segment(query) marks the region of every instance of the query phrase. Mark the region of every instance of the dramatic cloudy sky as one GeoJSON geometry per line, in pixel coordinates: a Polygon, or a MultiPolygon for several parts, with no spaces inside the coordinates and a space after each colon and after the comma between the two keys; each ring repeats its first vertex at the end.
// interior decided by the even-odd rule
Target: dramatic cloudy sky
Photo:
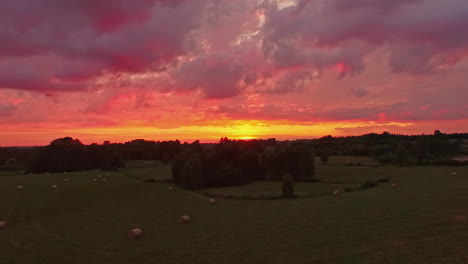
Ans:
{"type": "Polygon", "coordinates": [[[86,143],[144,138],[148,139],[215,140],[222,136],[235,138],[274,137],[282,139],[306,138],[327,135],[351,135],[386,131],[411,134],[430,133],[437,129],[447,132],[468,132],[468,0],[153,0],[1,0],[0,5],[0,145],[40,145],[62,136],[77,137],[86,143]]]}

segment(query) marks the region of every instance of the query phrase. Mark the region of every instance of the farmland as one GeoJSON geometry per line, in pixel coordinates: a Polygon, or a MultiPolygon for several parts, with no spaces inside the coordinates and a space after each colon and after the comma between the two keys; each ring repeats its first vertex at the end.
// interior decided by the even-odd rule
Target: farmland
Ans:
{"type": "Polygon", "coordinates": [[[158,162],[134,162],[116,172],[88,171],[84,172],[24,175],[18,172],[3,173],[0,177],[0,218],[8,222],[6,228],[0,231],[0,263],[251,263],[468,263],[468,231],[468,167],[382,167],[366,166],[365,158],[360,166],[348,166],[342,157],[331,157],[329,165],[317,165],[317,176],[323,183],[296,183],[296,191],[304,196],[296,199],[260,199],[264,197],[279,195],[281,183],[277,182],[256,182],[241,186],[205,189],[197,192],[183,190],[168,182],[170,168],[158,162]],[[392,189],[389,182],[362,191],[359,186],[363,180],[386,177],[398,183],[398,188],[392,189]],[[139,240],[128,240],[127,231],[135,227],[141,227],[145,235],[139,240]],[[330,191],[350,186],[354,190],[335,197],[330,191]],[[179,216],[189,214],[193,221],[185,226],[177,222],[179,216]],[[228,198],[216,198],[216,204],[212,205],[208,202],[209,197],[201,193],[224,195],[228,198]],[[16,191],[16,185],[24,185],[23,191],[16,191]],[[57,191],[50,190],[53,184],[59,185],[57,191]],[[105,177],[107,181],[94,181],[105,177]],[[251,199],[235,199],[246,196],[251,199]],[[172,192],[167,189],[174,186],[172,192]]]}

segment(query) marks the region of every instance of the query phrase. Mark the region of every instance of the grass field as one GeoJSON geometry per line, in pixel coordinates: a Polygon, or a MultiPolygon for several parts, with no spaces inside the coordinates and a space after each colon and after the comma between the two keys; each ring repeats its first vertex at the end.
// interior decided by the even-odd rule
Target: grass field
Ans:
{"type": "MultiPolygon", "coordinates": [[[[339,186],[355,185],[363,180],[380,177],[379,170],[383,168],[385,177],[395,178],[399,185],[397,189],[390,188],[390,184],[382,184],[375,188],[343,194],[338,197],[325,194],[332,189],[311,183],[297,184],[297,192],[321,195],[289,200],[252,200],[218,199],[215,205],[210,205],[206,196],[182,190],[177,187],[168,192],[169,182],[144,182],[150,178],[166,180],[170,169],[158,163],[148,163],[146,167],[140,163],[134,163],[124,170],[112,173],[108,176],[99,171],[76,173],[41,175],[1,174],[0,179],[0,219],[8,222],[8,227],[0,231],[0,264],[43,263],[53,264],[80,263],[92,264],[113,263],[145,264],[150,263],[400,263],[468,263],[468,167],[389,167],[379,168],[342,166],[331,161],[329,165],[316,167],[320,180],[334,182],[339,186]],[[142,227],[145,236],[139,240],[128,240],[127,231],[134,227],[142,227]],[[178,224],[178,216],[189,214],[193,221],[186,225],[178,224]],[[92,182],[98,175],[104,175],[109,181],[92,182]],[[58,191],[51,191],[51,184],[59,185],[58,191]],[[16,185],[24,185],[24,191],[16,191],[16,185]],[[458,171],[456,176],[451,175],[451,171],[458,171]],[[62,181],[68,177],[68,184],[62,181]]],[[[260,182],[245,186],[209,189],[213,192],[244,194],[278,192],[279,183],[260,182]]]]}

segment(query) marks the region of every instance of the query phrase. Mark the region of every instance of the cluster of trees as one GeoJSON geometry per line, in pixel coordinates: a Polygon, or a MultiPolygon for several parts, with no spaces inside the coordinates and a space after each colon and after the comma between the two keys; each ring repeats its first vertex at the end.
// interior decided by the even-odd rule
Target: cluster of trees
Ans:
{"type": "Polygon", "coordinates": [[[36,173],[51,172],[58,172],[75,171],[95,169],[106,169],[110,170],[123,167],[124,163],[122,155],[117,151],[116,146],[111,144],[101,145],[93,144],[88,146],[81,143],[78,139],[75,139],[68,137],[53,140],[48,146],[36,148],[34,158],[30,160],[27,166],[26,172],[36,173]]]}
{"type": "Polygon", "coordinates": [[[420,135],[412,136],[391,134],[387,132],[380,134],[373,133],[361,136],[343,137],[335,137],[329,136],[318,139],[308,140],[311,148],[318,150],[326,155],[319,154],[325,163],[327,154],[331,155],[363,155],[373,157],[383,163],[388,163],[397,165],[429,164],[447,163],[445,165],[451,165],[455,162],[450,158],[459,155],[466,155],[468,150],[463,148],[463,140],[468,140],[468,134],[445,134],[436,129],[433,135],[420,135]]]}
{"type": "Polygon", "coordinates": [[[161,160],[168,162],[178,155],[183,145],[178,141],[168,141],[158,142],[139,139],[121,144],[106,142],[99,144],[84,145],[80,140],[68,137],[53,140],[49,145],[42,147],[18,148],[0,148],[0,167],[5,166],[14,162],[18,169],[22,166],[27,173],[59,172],[87,170],[94,169],[113,170],[123,167],[126,160],[161,160]]]}
{"type": "Polygon", "coordinates": [[[0,171],[8,171],[23,170],[25,162],[32,159],[33,155],[33,148],[29,147],[0,147],[0,171]]]}
{"type": "Polygon", "coordinates": [[[297,181],[315,181],[314,158],[313,153],[307,145],[303,143],[285,142],[278,142],[274,139],[266,140],[240,141],[230,140],[226,138],[222,138],[218,144],[211,144],[196,148],[197,147],[186,148],[174,160],[172,166],[172,176],[173,182],[187,189],[196,189],[214,186],[227,186],[245,184],[255,180],[282,180],[286,174],[290,174],[293,179],[297,181]]]}

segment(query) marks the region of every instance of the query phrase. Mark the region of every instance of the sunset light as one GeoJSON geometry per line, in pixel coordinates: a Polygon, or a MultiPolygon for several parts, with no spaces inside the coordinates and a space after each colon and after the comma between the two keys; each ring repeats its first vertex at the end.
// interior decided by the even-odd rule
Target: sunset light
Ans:
{"type": "Polygon", "coordinates": [[[0,0],[0,264],[154,264],[197,264],[424,263],[468,264],[468,0],[0,0]]]}
{"type": "Polygon", "coordinates": [[[88,144],[106,141],[123,142],[135,139],[216,142],[223,136],[242,140],[269,138],[288,140],[320,137],[328,135],[341,136],[381,132],[420,134],[442,129],[448,133],[466,131],[468,122],[466,75],[468,68],[468,39],[447,33],[462,28],[466,19],[449,6],[433,0],[415,1],[396,1],[391,4],[375,5],[367,1],[344,2],[280,0],[260,1],[169,1],[154,0],[133,2],[121,0],[111,7],[105,4],[94,5],[91,1],[70,1],[70,6],[49,2],[27,9],[30,0],[21,0],[22,4],[8,0],[0,5],[1,25],[7,26],[0,49],[0,146],[17,146],[44,145],[56,138],[66,136],[76,137],[88,144]],[[447,15],[447,20],[440,20],[435,9],[447,15]],[[425,10],[426,16],[413,16],[417,10],[425,10]],[[28,17],[28,22],[19,17],[28,17]]]}

